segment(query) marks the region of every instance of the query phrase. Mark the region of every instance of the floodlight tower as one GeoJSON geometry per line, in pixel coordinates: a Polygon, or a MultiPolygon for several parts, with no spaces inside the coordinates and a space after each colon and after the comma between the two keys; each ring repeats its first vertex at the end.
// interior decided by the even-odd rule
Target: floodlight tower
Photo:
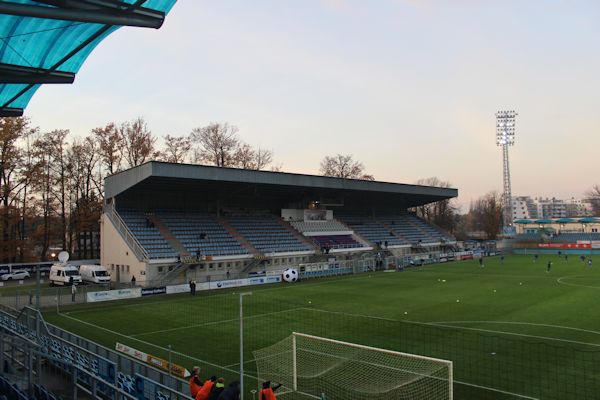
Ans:
{"type": "Polygon", "coordinates": [[[514,145],[515,137],[515,118],[518,114],[513,110],[511,111],[498,111],[496,114],[496,144],[502,147],[503,153],[503,182],[504,188],[503,196],[504,228],[512,226],[513,217],[512,210],[512,205],[511,184],[509,162],[509,154],[508,150],[510,146],[514,145]]]}

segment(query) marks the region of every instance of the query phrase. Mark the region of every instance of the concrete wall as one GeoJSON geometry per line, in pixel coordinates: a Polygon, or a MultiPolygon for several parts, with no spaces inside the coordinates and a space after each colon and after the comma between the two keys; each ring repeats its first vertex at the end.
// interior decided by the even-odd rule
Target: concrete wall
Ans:
{"type": "Polygon", "coordinates": [[[118,231],[107,216],[103,214],[101,217],[100,229],[101,227],[101,264],[107,267],[111,274],[111,280],[114,282],[126,283],[131,281],[133,275],[136,279],[136,283],[141,284],[147,279],[151,279],[147,274],[147,264],[138,260],[118,231]]]}

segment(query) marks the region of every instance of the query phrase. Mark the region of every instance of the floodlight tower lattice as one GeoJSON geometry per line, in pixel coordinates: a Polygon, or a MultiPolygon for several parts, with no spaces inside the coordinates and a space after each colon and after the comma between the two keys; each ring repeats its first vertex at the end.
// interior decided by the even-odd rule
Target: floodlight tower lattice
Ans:
{"type": "Polygon", "coordinates": [[[511,181],[509,163],[509,146],[514,145],[515,137],[515,118],[518,114],[513,110],[509,111],[498,111],[496,114],[496,144],[502,147],[503,155],[503,195],[504,227],[507,228],[512,226],[513,215],[512,212],[512,204],[511,181]]]}

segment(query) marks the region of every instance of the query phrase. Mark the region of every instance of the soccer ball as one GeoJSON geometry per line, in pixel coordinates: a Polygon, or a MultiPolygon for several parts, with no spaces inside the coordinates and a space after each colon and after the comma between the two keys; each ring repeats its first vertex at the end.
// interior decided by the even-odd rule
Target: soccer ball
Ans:
{"type": "Polygon", "coordinates": [[[283,280],[286,282],[296,282],[298,279],[298,274],[297,270],[292,268],[287,268],[283,273],[283,280]]]}

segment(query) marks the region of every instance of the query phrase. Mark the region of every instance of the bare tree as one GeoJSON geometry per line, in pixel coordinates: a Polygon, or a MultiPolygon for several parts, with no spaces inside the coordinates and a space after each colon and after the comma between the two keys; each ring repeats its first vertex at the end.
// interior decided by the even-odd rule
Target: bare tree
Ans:
{"type": "Polygon", "coordinates": [[[27,199],[26,191],[30,182],[28,178],[26,156],[19,145],[20,141],[35,131],[30,128],[28,118],[0,118],[0,240],[0,261],[16,261],[17,253],[17,248],[22,248],[19,232],[23,233],[23,228],[20,223],[22,212],[19,208],[22,198],[27,199]]]}
{"type": "Polygon", "coordinates": [[[240,168],[247,169],[256,169],[256,153],[250,145],[246,143],[242,143],[237,148],[234,155],[235,165],[240,168]]]}
{"type": "Polygon", "coordinates": [[[273,152],[270,150],[259,147],[255,152],[255,170],[262,170],[266,168],[270,164],[273,162],[273,152]]]}
{"type": "Polygon", "coordinates": [[[591,206],[593,215],[596,216],[600,216],[600,185],[596,184],[589,190],[585,193],[591,206]]]}
{"type": "MultiPolygon", "coordinates": [[[[455,216],[457,208],[453,203],[452,198],[419,206],[414,208],[414,210],[419,217],[424,219],[428,222],[439,226],[451,232],[454,232],[456,219],[455,216]]],[[[436,177],[432,177],[428,178],[420,179],[415,184],[445,188],[449,188],[453,185],[447,181],[443,181],[436,177]]]]}
{"type": "Polygon", "coordinates": [[[120,170],[122,161],[124,156],[125,140],[122,134],[122,130],[117,128],[115,123],[111,122],[105,126],[93,129],[92,132],[98,144],[100,157],[107,174],[110,175],[120,170]]]}
{"type": "Polygon", "coordinates": [[[327,156],[321,161],[320,168],[320,173],[325,176],[336,177],[350,179],[357,179],[374,180],[374,176],[364,173],[364,165],[360,162],[354,159],[352,155],[346,155],[338,154],[335,156],[327,156]]]}
{"type": "Polygon", "coordinates": [[[165,149],[163,152],[163,157],[165,161],[175,163],[181,163],[185,162],[190,152],[192,147],[192,143],[190,138],[182,136],[179,137],[167,135],[165,137],[165,149]]]}
{"type": "Polygon", "coordinates": [[[148,128],[145,120],[141,117],[140,117],[131,122],[123,123],[120,128],[120,133],[124,140],[125,152],[125,157],[129,166],[132,167],[140,165],[159,156],[159,152],[155,150],[155,144],[157,139],[148,128]]]}
{"type": "Polygon", "coordinates": [[[469,217],[471,221],[471,229],[482,231],[485,233],[487,239],[495,239],[499,233],[501,229],[503,221],[503,209],[501,196],[496,192],[490,192],[476,200],[475,202],[471,204],[469,212],[469,217]]]}
{"type": "Polygon", "coordinates": [[[197,145],[194,156],[195,162],[204,163],[221,167],[230,167],[235,165],[235,153],[239,145],[239,140],[237,136],[238,129],[234,126],[224,123],[212,123],[207,126],[199,128],[195,128],[190,135],[193,144],[197,145]]]}
{"type": "Polygon", "coordinates": [[[234,154],[234,165],[240,168],[256,170],[264,170],[273,160],[273,153],[271,150],[267,150],[260,147],[256,150],[246,143],[241,142],[239,145],[234,154]]]}

